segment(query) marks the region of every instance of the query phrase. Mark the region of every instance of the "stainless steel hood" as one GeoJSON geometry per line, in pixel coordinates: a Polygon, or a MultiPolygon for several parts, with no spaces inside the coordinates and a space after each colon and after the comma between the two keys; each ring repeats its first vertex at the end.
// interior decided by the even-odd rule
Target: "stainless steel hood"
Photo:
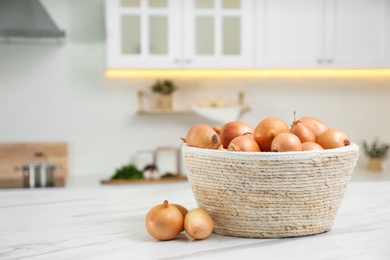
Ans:
{"type": "Polygon", "coordinates": [[[60,39],[65,37],[65,31],[59,29],[47,11],[39,0],[0,0],[0,37],[11,38],[56,38],[60,39]]]}

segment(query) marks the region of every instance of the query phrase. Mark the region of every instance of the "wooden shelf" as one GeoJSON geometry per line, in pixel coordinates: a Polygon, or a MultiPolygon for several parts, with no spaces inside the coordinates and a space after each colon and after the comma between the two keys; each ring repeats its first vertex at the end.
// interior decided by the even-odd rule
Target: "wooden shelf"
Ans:
{"type": "Polygon", "coordinates": [[[152,109],[139,109],[137,113],[140,115],[145,115],[162,114],[187,114],[194,113],[189,109],[152,109]]]}
{"type": "Polygon", "coordinates": [[[171,177],[167,177],[155,180],[151,179],[137,179],[133,180],[119,179],[115,180],[109,179],[105,179],[101,180],[101,184],[110,184],[121,185],[128,184],[147,183],[162,183],[171,182],[184,181],[188,181],[187,176],[183,175],[179,175],[177,176],[171,177]]]}
{"type": "MultiPolygon", "coordinates": [[[[145,94],[143,91],[138,91],[138,102],[139,104],[137,113],[140,115],[166,115],[173,114],[171,115],[184,114],[200,114],[198,110],[193,107],[183,108],[170,108],[166,109],[162,108],[156,108],[145,106],[144,102],[145,94]]],[[[250,111],[250,107],[244,103],[244,93],[240,91],[238,99],[238,104],[236,105],[224,107],[222,106],[210,106],[198,107],[203,110],[206,109],[210,109],[210,111],[214,113],[219,110],[235,108],[235,109],[239,108],[239,114],[250,111]]]]}

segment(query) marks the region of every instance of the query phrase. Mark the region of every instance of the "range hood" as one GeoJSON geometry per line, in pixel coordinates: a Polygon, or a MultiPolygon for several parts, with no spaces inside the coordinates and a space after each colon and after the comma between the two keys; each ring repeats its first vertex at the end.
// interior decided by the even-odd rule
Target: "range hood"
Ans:
{"type": "Polygon", "coordinates": [[[65,30],[60,30],[42,4],[39,0],[0,0],[0,37],[5,37],[6,39],[13,38],[28,38],[32,39],[41,38],[55,38],[59,39],[65,37],[65,30]]]}

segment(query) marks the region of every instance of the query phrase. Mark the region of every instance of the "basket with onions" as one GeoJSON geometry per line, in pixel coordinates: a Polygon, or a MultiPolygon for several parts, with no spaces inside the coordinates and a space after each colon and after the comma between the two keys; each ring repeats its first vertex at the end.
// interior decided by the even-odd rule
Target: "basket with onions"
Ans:
{"type": "Polygon", "coordinates": [[[204,124],[199,124],[192,127],[183,139],[182,153],[189,182],[198,206],[208,212],[214,221],[214,233],[238,237],[267,238],[295,237],[322,233],[330,230],[342,201],[345,190],[357,161],[360,147],[353,143],[345,132],[330,127],[315,117],[303,117],[297,120],[294,112],[294,121],[290,126],[280,119],[273,117],[264,118],[256,127],[237,121],[228,122],[220,127],[214,127],[204,124]]]}

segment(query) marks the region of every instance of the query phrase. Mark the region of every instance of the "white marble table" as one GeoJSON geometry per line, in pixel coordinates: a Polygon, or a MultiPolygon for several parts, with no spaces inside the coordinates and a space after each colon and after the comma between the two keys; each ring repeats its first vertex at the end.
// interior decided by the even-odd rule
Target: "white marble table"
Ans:
{"type": "Polygon", "coordinates": [[[145,216],[150,207],[166,199],[173,203],[178,203],[190,208],[197,207],[188,182],[115,186],[53,188],[35,189],[18,189],[0,190],[0,259],[27,259],[31,260],[42,259],[168,259],[330,259],[390,259],[390,181],[350,181],[341,207],[331,232],[305,237],[281,239],[251,239],[230,237],[213,234],[206,240],[196,241],[182,234],[175,240],[163,242],[156,241],[147,233],[144,223],[145,216]]]}

